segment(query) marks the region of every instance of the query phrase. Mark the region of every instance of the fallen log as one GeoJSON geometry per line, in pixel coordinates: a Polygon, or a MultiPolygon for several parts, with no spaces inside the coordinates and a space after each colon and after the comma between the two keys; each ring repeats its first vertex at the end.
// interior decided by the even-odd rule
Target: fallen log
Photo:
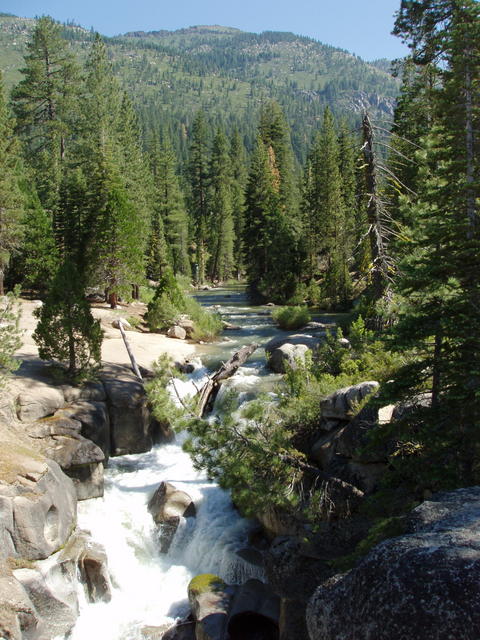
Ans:
{"type": "Polygon", "coordinates": [[[143,379],[131,348],[126,336],[122,321],[119,318],[119,325],[118,323],[119,329],[121,334],[128,354],[131,362],[132,368],[136,376],[143,382],[143,379]]]}
{"type": "Polygon", "coordinates": [[[260,345],[253,343],[243,347],[238,351],[214,373],[200,390],[198,394],[198,398],[196,410],[197,415],[201,417],[208,413],[212,408],[222,382],[235,374],[236,372],[260,345]]]}

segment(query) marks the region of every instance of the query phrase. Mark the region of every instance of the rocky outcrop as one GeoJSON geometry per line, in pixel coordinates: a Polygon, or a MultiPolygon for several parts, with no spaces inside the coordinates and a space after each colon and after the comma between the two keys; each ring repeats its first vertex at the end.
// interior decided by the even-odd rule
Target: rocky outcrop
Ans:
{"type": "Polygon", "coordinates": [[[101,449],[91,441],[85,438],[80,434],[81,428],[81,423],[73,419],[59,416],[53,416],[27,426],[26,431],[31,439],[35,441],[35,448],[48,458],[56,461],[65,473],[73,480],[76,489],[78,501],[103,496],[104,481],[103,476],[103,467],[104,455],[101,449]]]}
{"type": "Polygon", "coordinates": [[[33,565],[13,570],[13,576],[21,584],[35,608],[38,617],[48,629],[48,638],[67,635],[76,622],[79,608],[78,595],[78,576],[81,575],[88,599],[92,602],[107,601],[111,598],[111,587],[107,569],[105,552],[101,546],[91,541],[89,534],[77,530],[71,537],[63,549],[44,560],[37,562],[33,565]]]}
{"type": "Polygon", "coordinates": [[[102,379],[106,392],[110,421],[111,455],[115,456],[149,451],[153,445],[152,434],[152,422],[143,383],[127,368],[115,365],[111,365],[102,372],[102,379]]]}
{"type": "Polygon", "coordinates": [[[196,509],[194,503],[188,494],[178,489],[173,485],[167,482],[162,482],[150,499],[148,505],[148,509],[152,516],[156,524],[160,525],[160,535],[161,551],[164,553],[168,552],[172,541],[181,519],[181,518],[196,517],[196,509]]]}
{"type": "Polygon", "coordinates": [[[478,579],[480,565],[480,486],[436,495],[412,511],[406,535],[388,540],[378,545],[350,573],[335,576],[320,586],[310,600],[307,612],[307,625],[311,640],[378,640],[401,640],[420,637],[432,640],[478,640],[480,627],[480,584],[478,579]]]}
{"type": "Polygon", "coordinates": [[[0,555],[36,560],[47,558],[65,544],[75,525],[76,519],[76,492],[72,480],[64,475],[57,463],[44,457],[22,445],[3,442],[0,454],[0,555]]]}
{"type": "Polygon", "coordinates": [[[61,416],[73,419],[81,424],[81,435],[96,444],[103,452],[106,463],[110,455],[110,422],[106,401],[86,400],[81,399],[56,412],[55,416],[61,416]]]}
{"type": "Polygon", "coordinates": [[[322,417],[326,419],[346,420],[350,419],[358,412],[366,398],[377,391],[379,387],[379,383],[375,381],[368,381],[338,390],[323,400],[320,405],[322,417]]]}
{"type": "Polygon", "coordinates": [[[45,626],[23,586],[13,575],[10,567],[0,557],[0,638],[7,640],[40,640],[47,638],[45,626]]]}

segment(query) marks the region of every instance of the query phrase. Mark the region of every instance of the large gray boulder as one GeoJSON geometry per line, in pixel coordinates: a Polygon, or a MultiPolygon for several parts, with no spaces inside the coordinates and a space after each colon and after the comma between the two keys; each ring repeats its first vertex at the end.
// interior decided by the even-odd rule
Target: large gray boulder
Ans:
{"type": "Polygon", "coordinates": [[[73,419],[60,416],[54,416],[37,422],[27,427],[27,433],[35,443],[35,448],[48,458],[55,460],[66,474],[73,480],[77,493],[77,498],[80,500],[103,496],[104,483],[103,474],[103,467],[104,455],[102,450],[92,442],[80,435],[81,423],[73,419]]]}
{"type": "Polygon", "coordinates": [[[276,373],[285,373],[288,368],[296,368],[299,363],[304,363],[306,354],[309,350],[308,346],[301,344],[295,345],[287,343],[282,345],[271,352],[268,361],[268,365],[271,370],[276,373]]]}
{"type": "Polygon", "coordinates": [[[58,388],[39,381],[35,381],[28,390],[21,392],[17,397],[15,403],[18,418],[22,421],[29,422],[54,414],[56,410],[63,406],[65,402],[64,396],[61,388],[58,388]]]}
{"type": "Polygon", "coordinates": [[[186,331],[183,327],[176,325],[174,325],[168,329],[167,334],[168,337],[183,340],[185,339],[187,335],[186,331]]]}
{"type": "Polygon", "coordinates": [[[349,573],[335,576],[318,588],[309,603],[307,611],[307,626],[311,640],[401,640],[421,637],[430,640],[478,640],[480,632],[480,521],[480,486],[436,495],[411,512],[408,534],[385,541],[377,546],[349,573]]]}
{"type": "Polygon", "coordinates": [[[173,485],[167,482],[162,482],[149,500],[148,505],[148,509],[152,516],[155,523],[161,526],[160,533],[161,551],[164,553],[168,552],[170,546],[181,519],[181,518],[192,517],[196,516],[196,511],[195,504],[187,493],[178,489],[173,485]]]}
{"type": "Polygon", "coordinates": [[[46,558],[63,546],[74,528],[76,520],[76,491],[72,480],[64,474],[57,463],[42,456],[23,445],[3,442],[0,451],[0,555],[35,560],[46,558]]]}
{"type": "Polygon", "coordinates": [[[109,365],[102,373],[102,379],[107,395],[107,402],[109,409],[111,433],[111,454],[115,456],[145,452],[150,450],[153,444],[151,431],[152,425],[150,413],[143,383],[126,367],[115,365],[109,365]]]}
{"type": "Polygon", "coordinates": [[[376,392],[379,387],[379,383],[375,381],[368,381],[340,389],[321,401],[320,405],[322,418],[326,418],[340,420],[350,420],[355,414],[359,412],[362,405],[366,398],[376,392]]]}
{"type": "Polygon", "coordinates": [[[23,587],[35,607],[36,612],[48,629],[50,638],[68,635],[75,623],[78,616],[79,606],[79,574],[90,602],[107,601],[111,598],[111,587],[106,564],[106,556],[103,547],[92,541],[89,534],[83,531],[75,531],[63,549],[44,560],[38,561],[34,565],[15,569],[13,575],[23,587]]]}
{"type": "Polygon", "coordinates": [[[320,338],[307,333],[304,334],[295,334],[280,336],[274,338],[264,345],[267,357],[275,350],[286,344],[297,345],[303,345],[313,350],[320,345],[320,338]]]}

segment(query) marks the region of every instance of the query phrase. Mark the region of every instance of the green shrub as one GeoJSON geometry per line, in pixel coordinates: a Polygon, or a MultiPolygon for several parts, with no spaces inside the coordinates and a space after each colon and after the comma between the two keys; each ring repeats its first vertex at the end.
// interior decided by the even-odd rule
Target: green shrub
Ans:
{"type": "Polygon", "coordinates": [[[182,314],[188,315],[194,323],[194,329],[191,337],[195,340],[211,341],[222,331],[222,322],[219,314],[207,312],[198,302],[184,293],[174,276],[172,271],[168,270],[161,278],[155,294],[148,307],[145,319],[151,331],[166,330],[177,322],[182,314]]]}
{"type": "Polygon", "coordinates": [[[296,306],[292,307],[284,307],[274,310],[272,314],[272,318],[277,325],[282,329],[287,330],[293,330],[298,329],[306,325],[311,319],[310,314],[306,306],[296,306]]]}
{"type": "Polygon", "coordinates": [[[184,312],[191,318],[194,323],[194,329],[191,337],[195,340],[211,341],[216,338],[221,332],[223,328],[221,317],[218,313],[209,312],[202,308],[200,304],[193,298],[187,297],[184,312]]]}

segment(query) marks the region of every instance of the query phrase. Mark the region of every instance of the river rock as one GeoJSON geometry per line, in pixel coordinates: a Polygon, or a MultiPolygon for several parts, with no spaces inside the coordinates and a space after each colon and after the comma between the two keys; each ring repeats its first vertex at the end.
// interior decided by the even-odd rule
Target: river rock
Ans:
{"type": "Polygon", "coordinates": [[[212,574],[201,574],[192,579],[188,587],[188,598],[193,616],[196,622],[195,626],[196,640],[225,640],[227,631],[228,615],[233,595],[235,589],[228,585],[220,578],[212,574]]]}
{"type": "Polygon", "coordinates": [[[300,364],[304,362],[306,354],[309,350],[308,346],[301,344],[296,345],[290,344],[283,344],[283,345],[272,351],[268,360],[268,365],[271,370],[276,373],[285,373],[288,367],[294,369],[300,364]]]}
{"type": "Polygon", "coordinates": [[[478,640],[480,627],[480,584],[478,577],[480,570],[480,486],[435,495],[411,512],[408,534],[385,541],[377,546],[349,573],[335,576],[320,586],[311,599],[307,611],[307,624],[311,640],[351,640],[353,628],[356,640],[402,640],[421,637],[430,640],[478,640]]]}
{"type": "Polygon", "coordinates": [[[112,587],[108,569],[108,565],[106,553],[104,547],[98,543],[93,541],[89,533],[85,531],[78,530],[70,539],[62,555],[63,558],[71,558],[80,572],[82,584],[84,585],[87,598],[91,602],[109,602],[111,599],[111,593],[112,587]]]}
{"type": "Polygon", "coordinates": [[[186,330],[180,326],[176,325],[171,327],[170,327],[167,332],[167,337],[183,340],[186,338],[186,330]]]}
{"type": "Polygon", "coordinates": [[[266,352],[267,356],[280,347],[285,344],[298,345],[304,345],[313,350],[320,344],[320,338],[306,333],[304,334],[293,334],[285,336],[277,336],[265,344],[264,348],[266,352]]]}
{"type": "Polygon", "coordinates": [[[144,387],[141,381],[127,368],[117,365],[110,365],[102,370],[102,379],[107,395],[107,404],[109,408],[111,434],[111,455],[116,456],[149,451],[152,447],[151,418],[144,387]]]}
{"type": "Polygon", "coordinates": [[[167,553],[179,524],[181,518],[192,517],[196,516],[196,510],[195,505],[190,497],[187,493],[177,489],[175,486],[167,482],[162,482],[150,499],[148,503],[148,509],[152,516],[156,524],[161,525],[160,539],[162,552],[167,553]]]}
{"type": "Polygon", "coordinates": [[[104,455],[101,449],[91,441],[80,435],[81,426],[80,422],[66,417],[55,416],[32,424],[28,426],[27,433],[35,442],[36,449],[41,451],[46,457],[55,460],[66,474],[72,479],[75,485],[78,500],[103,496],[103,465],[104,455]]]}
{"type": "Polygon", "coordinates": [[[187,337],[191,337],[195,329],[195,325],[193,321],[188,315],[180,315],[180,316],[177,322],[177,325],[185,330],[186,334],[187,337]]]}
{"type": "Polygon", "coordinates": [[[323,418],[337,419],[342,420],[349,420],[359,411],[361,403],[370,395],[376,392],[379,387],[379,383],[375,381],[367,381],[352,386],[343,388],[335,392],[320,402],[321,413],[323,418]]]}
{"type": "Polygon", "coordinates": [[[62,472],[58,464],[23,446],[10,443],[2,443],[0,450],[0,475],[2,479],[0,483],[0,555],[24,558],[30,560],[35,560],[47,558],[65,544],[76,522],[76,492],[72,480],[62,472]]]}

